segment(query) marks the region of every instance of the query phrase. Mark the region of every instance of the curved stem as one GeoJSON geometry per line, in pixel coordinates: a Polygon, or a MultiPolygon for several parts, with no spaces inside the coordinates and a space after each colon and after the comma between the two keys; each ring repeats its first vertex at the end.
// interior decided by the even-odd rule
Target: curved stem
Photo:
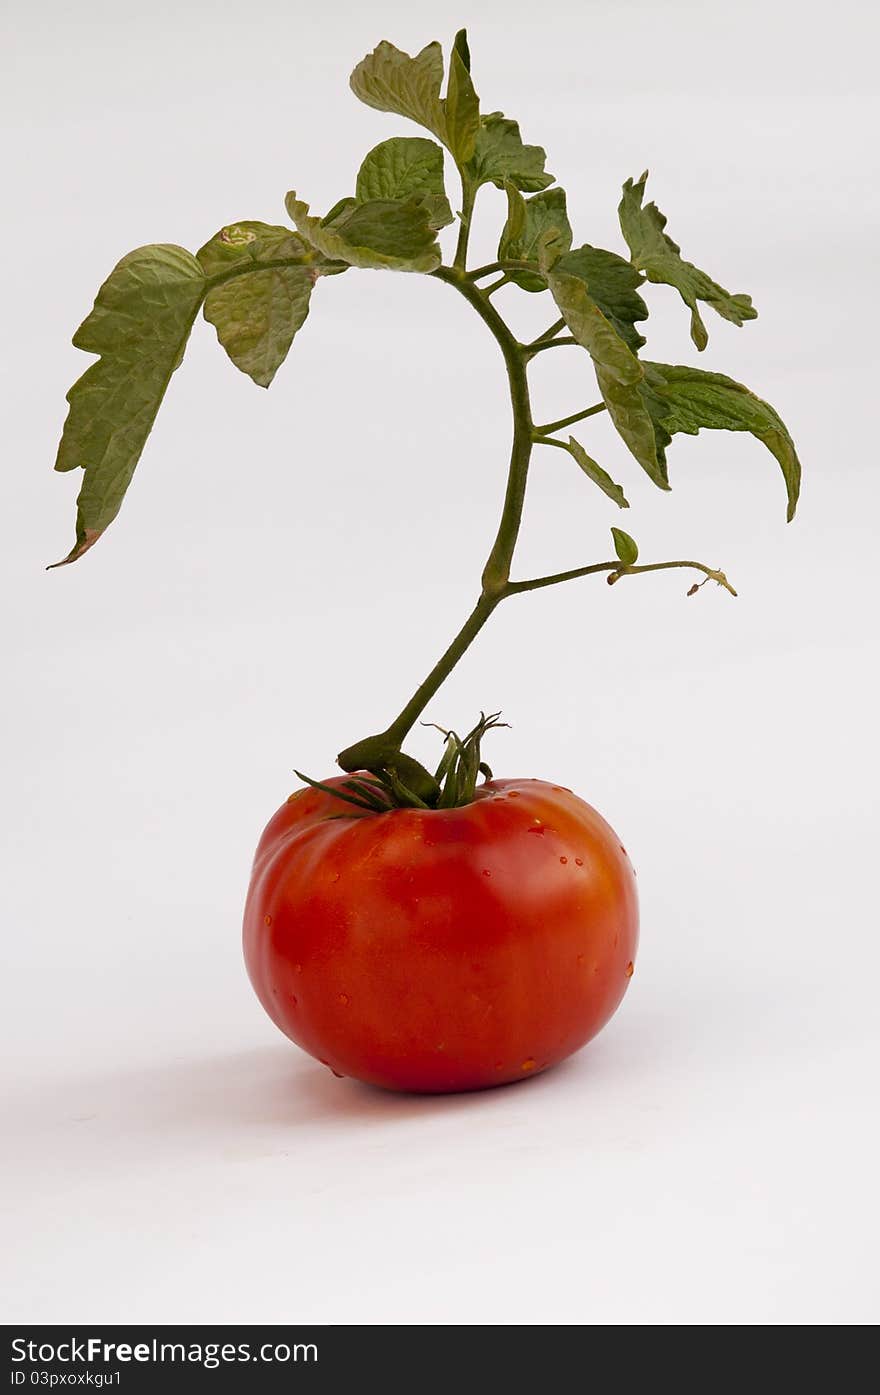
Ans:
{"type": "Polygon", "coordinates": [[[466,277],[446,267],[440,267],[432,275],[454,286],[476,310],[499,344],[507,369],[514,425],[514,431],[506,493],[497,535],[483,572],[482,583],[484,595],[501,595],[509,579],[510,567],[520,527],[533,439],[533,430],[525,356],[523,349],[499,314],[478,288],[466,277]]]}
{"type": "Polygon", "coordinates": [[[527,372],[528,361],[537,352],[575,339],[552,339],[527,345],[519,343],[484,291],[476,286],[475,279],[488,270],[505,270],[513,264],[498,263],[469,275],[463,269],[467,248],[467,232],[474,201],[465,187],[465,199],[455,267],[439,266],[431,275],[453,286],[472,306],[499,344],[507,371],[513,418],[513,437],[505,497],[497,533],[483,572],[481,593],[470,615],[445,651],[396,718],[383,733],[357,742],[336,758],[343,770],[390,768],[392,777],[397,771],[418,797],[420,781],[427,795],[437,786],[433,777],[416,762],[401,753],[401,743],[500,602],[508,596],[542,588],[596,573],[607,573],[610,584],[622,576],[674,568],[692,568],[736,594],[724,574],[695,561],[676,561],[628,566],[618,561],[598,563],[530,580],[510,582],[510,569],[520,529],[532,447],[537,443],[568,448],[545,434],[604,410],[604,402],[536,430],[532,421],[527,372]]]}
{"type": "Polygon", "coordinates": [[[505,497],[497,533],[483,572],[481,593],[472,612],[449,646],[397,717],[383,733],[360,741],[340,753],[337,759],[343,769],[371,768],[388,760],[390,754],[399,750],[403,740],[501,600],[508,594],[510,568],[520,527],[530,458],[533,444],[533,431],[526,366],[527,355],[489,299],[461,269],[443,266],[430,274],[456,288],[474,308],[500,346],[507,371],[514,423],[513,439],[505,497]]]}
{"type": "Polygon", "coordinates": [[[579,341],[572,336],[558,337],[560,338],[543,339],[527,347],[527,351],[530,357],[535,355],[545,350],[567,345],[579,345],[579,341]]]}
{"type": "Polygon", "coordinates": [[[470,281],[477,281],[488,275],[501,272],[526,271],[534,275],[541,275],[540,269],[535,263],[523,260],[500,260],[489,263],[467,273],[470,281]]]}
{"type": "Polygon", "coordinates": [[[610,582],[615,582],[623,576],[673,569],[691,569],[702,573],[707,580],[714,580],[734,595],[738,595],[724,573],[693,560],[679,560],[648,564],[623,565],[619,560],[595,564],[525,581],[509,583],[506,591],[507,595],[517,594],[600,573],[608,573],[610,582]]]}
{"type": "Polygon", "coordinates": [[[606,410],[606,404],[602,402],[569,416],[542,426],[535,426],[534,431],[535,437],[543,437],[563,428],[600,413],[606,410]]]}

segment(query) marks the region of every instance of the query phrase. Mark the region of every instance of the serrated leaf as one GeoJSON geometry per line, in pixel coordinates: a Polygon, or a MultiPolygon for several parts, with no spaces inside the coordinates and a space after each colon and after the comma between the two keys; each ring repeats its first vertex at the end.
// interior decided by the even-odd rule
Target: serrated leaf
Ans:
{"type": "Polygon", "coordinates": [[[479,104],[469,75],[466,39],[457,36],[451,54],[446,99],[440,96],[444,70],[442,50],[438,42],[429,44],[413,57],[384,40],[358,64],[351,76],[350,84],[356,96],[375,109],[404,116],[429,130],[444,143],[461,166],[473,156],[479,125],[479,104]]]}
{"type": "Polygon", "coordinates": [[[297,199],[295,193],[289,193],[285,200],[288,213],[302,236],[324,256],[366,269],[392,269],[411,272],[431,272],[441,263],[441,253],[424,194],[411,195],[405,200],[372,200],[355,206],[331,227],[322,225],[321,220],[309,215],[309,205],[297,199]]]}
{"type": "Polygon", "coordinates": [[[438,229],[452,223],[453,217],[445,192],[442,148],[433,141],[421,137],[403,138],[398,137],[384,141],[371,150],[363,161],[357,176],[356,200],[361,203],[376,200],[399,200],[413,194],[423,194],[430,213],[432,226],[438,229]]]}
{"type": "Polygon", "coordinates": [[[637,290],[644,282],[644,277],[626,260],[614,253],[587,245],[569,252],[559,260],[558,268],[581,278],[585,283],[591,297],[622,339],[635,354],[646,340],[635,328],[635,322],[648,318],[648,308],[637,290]]]}
{"type": "Polygon", "coordinates": [[[427,128],[441,139],[445,139],[444,118],[440,94],[444,70],[442,48],[436,41],[428,44],[414,58],[387,41],[383,41],[355,67],[350,79],[351,89],[361,101],[377,110],[401,115],[427,128]]]}
{"type": "Polygon", "coordinates": [[[480,125],[479,101],[470,76],[470,57],[465,30],[461,30],[456,36],[451,53],[444,111],[445,142],[459,167],[466,165],[474,154],[476,140],[480,125]]]}
{"type": "Polygon", "coordinates": [[[653,420],[643,399],[641,390],[644,373],[640,362],[593,301],[582,278],[558,269],[560,259],[554,263],[554,250],[545,243],[538,251],[541,265],[554,299],[573,337],[586,349],[592,358],[600,391],[614,425],[636,459],[659,487],[669,489],[664,464],[658,456],[653,420]]]}
{"type": "Polygon", "coordinates": [[[639,553],[638,547],[633,538],[623,530],[613,526],[611,530],[616,554],[621,563],[629,567],[636,563],[639,553]]]}
{"type": "Polygon", "coordinates": [[[594,459],[590,457],[577,440],[570,436],[568,442],[568,449],[584,473],[620,508],[628,508],[629,504],[622,489],[594,459]]]}
{"type": "Polygon", "coordinates": [[[703,428],[750,432],[766,446],[778,461],[786,484],[789,522],[794,516],[800,489],[801,467],[792,438],[776,410],[741,384],[727,376],[690,367],[646,362],[645,400],[657,423],[660,453],[665,458],[665,448],[675,433],[697,434],[703,428]]]}
{"type": "Polygon", "coordinates": [[[693,264],[682,259],[679,246],[664,232],[667,220],[653,201],[643,207],[647,170],[637,182],[629,178],[623,186],[623,196],[618,209],[621,229],[631,252],[634,265],[645,273],[651,282],[667,284],[675,288],[691,312],[691,339],[701,352],[708,344],[708,334],[696,303],[701,300],[708,304],[723,318],[739,326],[758,315],[747,294],[732,295],[693,264]]]}
{"type": "MultiPolygon", "coordinates": [[[[566,251],[571,247],[572,231],[567,215],[565,190],[553,187],[525,200],[515,185],[508,181],[506,188],[508,200],[508,216],[499,242],[498,253],[499,260],[521,260],[537,262],[540,248],[549,232],[555,231],[554,243],[558,251],[566,251]]],[[[543,276],[527,272],[509,272],[510,279],[523,289],[530,292],[543,292],[548,284],[543,276]]]]}
{"type": "Polygon", "coordinates": [[[240,272],[208,290],[203,311],[205,319],[215,327],[219,341],[233,363],[259,385],[267,388],[286,357],[294,336],[308,316],[310,296],[322,261],[313,249],[291,229],[250,221],[226,226],[197,253],[197,259],[210,277],[240,272]]]}
{"type": "Polygon", "coordinates": [[[205,275],[199,262],[185,249],[172,245],[154,245],[137,249],[121,259],[98,292],[95,305],[72,339],[76,347],[100,356],[66,394],[70,406],[54,467],[61,472],[83,467],[85,474],[77,502],[76,543],[64,562],[72,562],[90,548],[116,517],[171,377],[180,362],[205,290],[205,275]]]}
{"type": "Polygon", "coordinates": [[[526,145],[522,142],[518,122],[506,118],[500,111],[482,115],[469,172],[477,187],[490,182],[502,190],[508,181],[524,193],[544,190],[554,182],[554,177],[545,172],[546,153],[541,147],[526,145]]]}

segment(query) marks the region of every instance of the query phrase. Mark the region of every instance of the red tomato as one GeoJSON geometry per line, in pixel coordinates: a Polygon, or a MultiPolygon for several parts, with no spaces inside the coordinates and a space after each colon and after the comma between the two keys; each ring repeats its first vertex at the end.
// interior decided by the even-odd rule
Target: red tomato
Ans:
{"type": "MultiPolygon", "coordinates": [[[[251,981],[267,1013],[287,1036],[338,1074],[396,1090],[439,1092],[479,1089],[529,1077],[564,1059],[595,1035],[617,1009],[632,975],[639,929],[633,868],[616,834],[596,811],[569,791],[537,780],[506,779],[483,784],[472,804],[449,810],[401,809],[382,814],[362,813],[311,787],[298,792],[271,818],[257,849],[245,913],[244,950],[251,981]]],[[[338,787],[350,776],[326,782],[338,787]]]]}

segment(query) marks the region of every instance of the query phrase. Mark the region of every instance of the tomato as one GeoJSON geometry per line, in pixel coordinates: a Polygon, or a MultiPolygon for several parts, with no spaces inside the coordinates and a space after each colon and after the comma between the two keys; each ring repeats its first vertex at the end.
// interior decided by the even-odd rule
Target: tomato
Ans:
{"type": "MultiPolygon", "coordinates": [[[[595,810],[569,791],[538,780],[497,779],[480,786],[473,802],[450,810],[398,809],[383,813],[361,812],[312,787],[293,794],[267,825],[257,849],[245,912],[244,947],[249,976],[265,1009],[282,1032],[336,1073],[395,1090],[434,1092],[473,1090],[527,1078],[564,1059],[595,1035],[617,1009],[632,976],[639,929],[633,868],[616,834],[595,810]]],[[[335,777],[327,785],[340,786],[350,777],[335,777]]]]}

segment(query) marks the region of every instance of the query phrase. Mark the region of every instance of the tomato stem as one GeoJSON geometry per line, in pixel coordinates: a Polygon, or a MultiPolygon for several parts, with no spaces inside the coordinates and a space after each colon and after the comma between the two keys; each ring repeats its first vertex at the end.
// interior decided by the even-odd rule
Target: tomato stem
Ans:
{"type": "Polygon", "coordinates": [[[500,347],[507,371],[513,421],[513,436],[505,496],[497,533],[483,571],[481,592],[469,617],[406,705],[385,731],[357,742],[340,753],[336,760],[345,772],[367,769],[396,785],[401,780],[407,796],[413,803],[433,805],[438,797],[438,782],[432,774],[400,750],[403,742],[429,703],[499,604],[505,597],[604,572],[612,585],[623,576],[676,568],[695,569],[736,595],[725,574],[696,561],[675,561],[625,566],[619,559],[512,583],[510,572],[521,524],[532,449],[534,444],[563,445],[548,434],[605,410],[602,402],[542,427],[535,427],[532,417],[527,370],[529,361],[542,350],[577,341],[568,337],[556,337],[564,322],[559,320],[530,344],[519,343],[488,297],[501,281],[482,289],[474,283],[487,274],[520,269],[517,262],[495,262],[468,273],[465,268],[469,227],[476,192],[463,176],[463,210],[454,266],[440,266],[431,275],[456,289],[480,316],[500,347]]]}

